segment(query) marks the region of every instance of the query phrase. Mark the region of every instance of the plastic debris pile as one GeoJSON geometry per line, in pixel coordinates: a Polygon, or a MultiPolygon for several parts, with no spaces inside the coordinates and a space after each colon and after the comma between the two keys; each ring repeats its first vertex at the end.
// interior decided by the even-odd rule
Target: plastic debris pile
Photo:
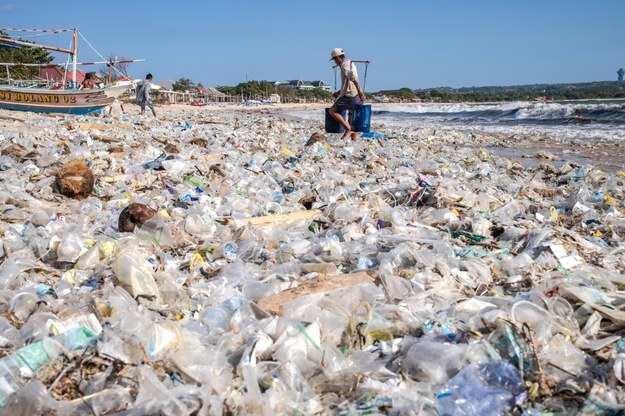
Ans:
{"type": "Polygon", "coordinates": [[[375,126],[380,132],[352,143],[312,135],[321,125],[264,112],[170,112],[161,120],[145,121],[132,113],[105,120],[37,117],[0,126],[0,238],[0,414],[121,414],[129,415],[314,414],[525,415],[575,411],[596,416],[625,413],[625,319],[624,172],[605,173],[588,166],[544,164],[531,169],[493,155],[485,148],[462,147],[471,138],[461,132],[375,126]],[[94,188],[82,196],[61,194],[59,178],[94,188]],[[81,167],[81,173],[67,173],[68,162],[81,167]]]}

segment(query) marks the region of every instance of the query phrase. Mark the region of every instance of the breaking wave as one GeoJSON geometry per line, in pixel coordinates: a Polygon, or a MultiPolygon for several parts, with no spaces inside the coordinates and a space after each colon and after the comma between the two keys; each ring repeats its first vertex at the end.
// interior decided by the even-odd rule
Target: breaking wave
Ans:
{"type": "Polygon", "coordinates": [[[496,123],[550,125],[588,124],[625,125],[625,104],[577,104],[555,103],[520,103],[490,104],[445,104],[441,105],[433,104],[386,106],[378,110],[374,108],[373,114],[383,118],[413,118],[466,123],[496,123]]]}

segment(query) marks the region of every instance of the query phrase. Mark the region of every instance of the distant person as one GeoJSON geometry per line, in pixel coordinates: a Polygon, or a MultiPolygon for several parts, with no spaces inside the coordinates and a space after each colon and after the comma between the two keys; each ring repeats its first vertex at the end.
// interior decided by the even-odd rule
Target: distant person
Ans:
{"type": "Polygon", "coordinates": [[[150,108],[155,118],[157,117],[154,107],[150,94],[151,88],[151,81],[153,77],[151,73],[148,73],[144,81],[143,81],[137,85],[136,94],[136,99],[140,106],[141,110],[140,114],[143,115],[144,114],[146,105],[150,108]]]}
{"type": "Polygon", "coordinates": [[[82,83],[82,89],[91,89],[96,88],[96,80],[93,74],[93,73],[90,72],[85,74],[85,77],[82,83]]]}
{"type": "Polygon", "coordinates": [[[336,48],[331,51],[331,58],[341,70],[341,86],[340,90],[333,93],[333,95],[336,99],[329,111],[330,115],[334,118],[346,129],[342,139],[350,135],[352,140],[356,140],[357,133],[352,131],[349,123],[343,117],[341,113],[346,110],[350,111],[350,115],[355,104],[362,104],[365,99],[365,95],[360,86],[356,68],[352,61],[346,58],[343,48],[336,48]]]}

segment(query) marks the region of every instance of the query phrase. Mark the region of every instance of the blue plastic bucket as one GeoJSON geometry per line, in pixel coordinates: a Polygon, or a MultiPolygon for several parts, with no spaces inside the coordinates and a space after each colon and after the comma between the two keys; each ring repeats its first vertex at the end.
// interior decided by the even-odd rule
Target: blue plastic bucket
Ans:
{"type": "Polygon", "coordinates": [[[363,132],[367,133],[370,132],[371,110],[371,105],[367,104],[355,104],[353,109],[353,113],[351,123],[351,127],[353,131],[358,132],[363,132]]]}
{"type": "MultiPolygon", "coordinates": [[[[326,133],[344,133],[345,129],[330,113],[330,109],[326,107],[325,112],[325,129],[326,133]]],[[[343,111],[341,114],[345,120],[347,116],[347,111],[343,111]]]]}

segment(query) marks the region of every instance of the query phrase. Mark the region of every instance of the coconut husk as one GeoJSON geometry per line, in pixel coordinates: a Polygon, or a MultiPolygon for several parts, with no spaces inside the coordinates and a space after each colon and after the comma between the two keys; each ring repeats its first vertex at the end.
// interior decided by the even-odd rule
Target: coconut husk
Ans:
{"type": "Polygon", "coordinates": [[[67,197],[81,200],[87,198],[92,192],[95,180],[93,173],[86,162],[83,160],[72,160],[63,166],[56,174],[56,183],[59,189],[60,193],[67,197]]]}
{"type": "Polygon", "coordinates": [[[200,138],[193,138],[190,142],[190,144],[192,144],[196,145],[200,147],[207,147],[208,145],[208,140],[200,138]]]}
{"type": "Polygon", "coordinates": [[[221,164],[214,164],[209,167],[209,171],[212,172],[214,172],[223,177],[227,176],[226,175],[226,173],[221,164]]]}
{"type": "Polygon", "coordinates": [[[167,143],[164,148],[164,151],[168,153],[177,154],[179,153],[179,149],[174,144],[168,143],[167,143]]]}
{"type": "Polygon", "coordinates": [[[310,138],[305,145],[306,146],[310,146],[317,142],[320,142],[325,140],[325,136],[324,136],[318,132],[316,132],[312,134],[310,138]]]}
{"type": "Polygon", "coordinates": [[[121,211],[118,221],[118,229],[122,232],[133,232],[136,226],[140,227],[147,221],[155,215],[156,211],[148,206],[140,203],[132,203],[121,211]]]}
{"type": "Polygon", "coordinates": [[[108,151],[111,153],[120,153],[124,152],[124,146],[121,144],[117,144],[110,147],[109,147],[108,151]]]}
{"type": "Polygon", "coordinates": [[[24,158],[29,152],[25,147],[17,143],[15,143],[1,150],[1,154],[5,156],[9,156],[14,158],[17,162],[21,162],[24,158]]]}

